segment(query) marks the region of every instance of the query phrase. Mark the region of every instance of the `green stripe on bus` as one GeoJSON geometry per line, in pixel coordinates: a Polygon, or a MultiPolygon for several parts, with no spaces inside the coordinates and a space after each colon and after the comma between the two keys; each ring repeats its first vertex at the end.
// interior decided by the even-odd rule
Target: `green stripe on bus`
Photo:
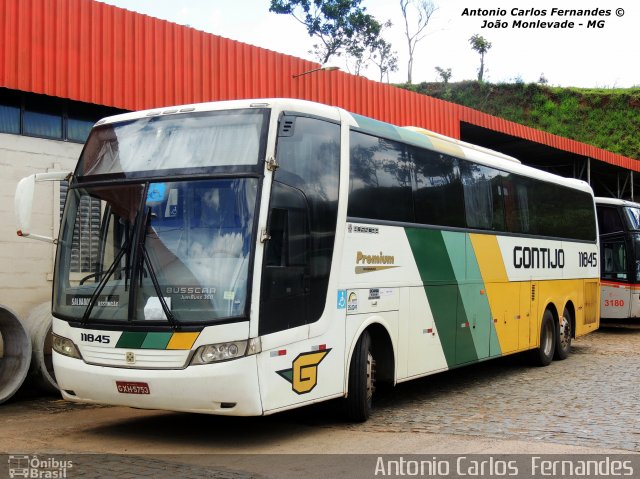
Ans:
{"type": "Polygon", "coordinates": [[[467,284],[467,235],[463,233],[446,231],[441,232],[448,259],[450,260],[457,287],[455,326],[455,365],[476,361],[481,356],[477,346],[479,342],[476,337],[477,327],[475,323],[474,309],[470,309],[467,306],[474,297],[473,291],[481,289],[467,284]]]}
{"type": "Polygon", "coordinates": [[[147,334],[146,332],[123,332],[118,341],[115,347],[118,348],[124,348],[135,349],[140,348],[144,341],[147,334]]]}
{"type": "Polygon", "coordinates": [[[169,342],[171,338],[173,333],[169,332],[149,332],[141,346],[142,349],[160,349],[164,350],[169,342]]]}
{"type": "Polygon", "coordinates": [[[405,128],[396,126],[367,117],[352,113],[351,114],[360,128],[366,133],[371,133],[378,136],[387,138],[420,147],[432,150],[436,150],[436,148],[431,140],[427,135],[405,128]]]}
{"type": "Polygon", "coordinates": [[[476,347],[476,339],[473,334],[478,330],[475,315],[467,315],[467,310],[464,303],[469,303],[469,297],[470,285],[458,285],[458,293],[456,331],[456,345],[455,364],[458,365],[476,361],[481,357],[476,347]]]}
{"type": "Polygon", "coordinates": [[[500,356],[501,350],[488,299],[486,288],[483,281],[479,265],[469,234],[465,234],[466,240],[466,253],[467,279],[471,287],[467,289],[470,294],[463,294],[463,303],[468,316],[475,314],[476,328],[471,330],[473,337],[479,359],[491,356],[500,356]]]}
{"type": "Polygon", "coordinates": [[[474,354],[468,354],[463,344],[457,344],[456,355],[458,364],[476,359],[483,359],[500,352],[497,336],[493,323],[491,311],[482,277],[476,256],[468,234],[443,232],[450,256],[457,257],[459,262],[463,257],[464,271],[464,276],[458,275],[460,294],[462,302],[458,307],[464,309],[466,317],[469,323],[468,327],[473,343],[474,354]],[[447,238],[453,235],[458,235],[454,248],[447,238]],[[465,254],[456,254],[456,251],[460,251],[464,248],[465,254]],[[464,240],[464,246],[460,245],[464,240]]]}
{"type": "Polygon", "coordinates": [[[436,230],[412,228],[406,228],[405,230],[417,267],[419,271],[432,312],[445,358],[449,367],[453,367],[456,363],[456,340],[457,306],[459,302],[459,294],[454,271],[441,232],[436,230]]]}
{"type": "Polygon", "coordinates": [[[450,367],[500,355],[501,350],[480,268],[468,234],[464,233],[413,228],[406,228],[406,232],[432,311],[447,363],[450,367]]]}
{"type": "Polygon", "coordinates": [[[398,127],[378,120],[352,113],[353,118],[355,119],[359,127],[370,132],[380,136],[396,140],[401,140],[400,136],[398,132],[398,127]]]}
{"type": "Polygon", "coordinates": [[[404,228],[423,283],[428,284],[456,284],[457,281],[441,231],[421,228],[404,228]]]}

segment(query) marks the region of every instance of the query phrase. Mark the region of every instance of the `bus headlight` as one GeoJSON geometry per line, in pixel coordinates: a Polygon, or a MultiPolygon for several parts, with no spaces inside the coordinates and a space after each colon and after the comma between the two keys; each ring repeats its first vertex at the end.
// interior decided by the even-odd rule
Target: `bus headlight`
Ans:
{"type": "Polygon", "coordinates": [[[191,361],[191,365],[206,364],[234,359],[247,355],[257,354],[261,351],[260,338],[256,338],[248,340],[228,342],[202,346],[197,349],[191,361]]]}
{"type": "Polygon", "coordinates": [[[67,338],[54,334],[52,336],[52,346],[53,350],[63,355],[74,358],[78,359],[82,359],[82,358],[76,346],[73,341],[67,338]]]}

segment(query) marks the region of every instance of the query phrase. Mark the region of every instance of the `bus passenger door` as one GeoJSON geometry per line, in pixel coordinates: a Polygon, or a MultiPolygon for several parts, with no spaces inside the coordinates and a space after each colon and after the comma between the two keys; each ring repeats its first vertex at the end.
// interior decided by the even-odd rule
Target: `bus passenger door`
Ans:
{"type": "Polygon", "coordinates": [[[601,318],[617,319],[626,318],[630,317],[631,291],[627,246],[624,236],[609,237],[601,241],[601,318]]]}
{"type": "Polygon", "coordinates": [[[260,311],[260,335],[267,334],[307,324],[307,308],[309,292],[308,255],[308,231],[307,206],[304,196],[296,189],[274,181],[272,188],[272,196],[270,208],[268,233],[269,237],[265,251],[263,270],[260,311]]]}

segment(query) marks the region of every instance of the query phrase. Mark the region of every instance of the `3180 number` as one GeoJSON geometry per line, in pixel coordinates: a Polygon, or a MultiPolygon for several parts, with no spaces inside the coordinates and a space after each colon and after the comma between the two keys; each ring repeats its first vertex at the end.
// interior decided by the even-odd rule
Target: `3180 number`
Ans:
{"type": "Polygon", "coordinates": [[[625,301],[621,299],[617,299],[615,300],[605,300],[605,307],[624,307],[625,303],[625,301]]]}

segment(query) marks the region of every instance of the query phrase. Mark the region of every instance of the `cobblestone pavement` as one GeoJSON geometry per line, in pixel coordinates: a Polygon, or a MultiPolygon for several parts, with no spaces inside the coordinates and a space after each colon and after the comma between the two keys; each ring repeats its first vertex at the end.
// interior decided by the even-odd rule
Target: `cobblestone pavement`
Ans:
{"type": "MultiPolygon", "coordinates": [[[[288,446],[280,448],[281,443],[302,439],[311,430],[324,445],[338,443],[342,440],[379,441],[381,437],[397,437],[426,444],[430,437],[459,437],[462,441],[513,440],[531,444],[558,444],[560,449],[576,446],[640,452],[640,325],[605,324],[600,331],[574,341],[572,354],[566,361],[555,361],[547,368],[529,367],[519,354],[400,384],[395,388],[379,391],[372,417],[364,424],[349,424],[338,418],[336,402],[324,403],[262,418],[228,418],[177,413],[149,412],[101,406],[78,405],[55,399],[18,400],[0,409],[0,418],[16,438],[28,437],[35,446],[19,448],[25,453],[54,454],[111,452],[119,455],[84,455],[73,458],[77,466],[68,477],[167,477],[239,479],[264,477],[264,469],[247,467],[241,455],[237,460],[224,460],[215,454],[237,454],[231,449],[225,449],[227,442],[241,444],[241,454],[269,453],[275,470],[283,460],[276,452],[290,452],[288,446]],[[31,414],[42,422],[41,427],[21,435],[19,423],[32,428],[31,414]],[[82,420],[66,424],[67,418],[81,413],[82,420]],[[101,417],[94,426],[86,415],[101,417]],[[195,451],[194,457],[178,456],[195,451]]],[[[292,456],[286,461],[296,461],[289,478],[309,468],[310,461],[292,456]]],[[[15,454],[14,447],[6,447],[6,453],[15,454]]]]}
{"type": "Polygon", "coordinates": [[[573,343],[572,355],[566,361],[556,361],[544,368],[527,366],[520,355],[498,359],[402,384],[380,394],[372,417],[366,424],[346,426],[364,431],[380,431],[428,433],[443,433],[506,439],[535,440],[564,444],[614,448],[640,452],[640,326],[607,323],[595,333],[580,338],[573,343]]]}

